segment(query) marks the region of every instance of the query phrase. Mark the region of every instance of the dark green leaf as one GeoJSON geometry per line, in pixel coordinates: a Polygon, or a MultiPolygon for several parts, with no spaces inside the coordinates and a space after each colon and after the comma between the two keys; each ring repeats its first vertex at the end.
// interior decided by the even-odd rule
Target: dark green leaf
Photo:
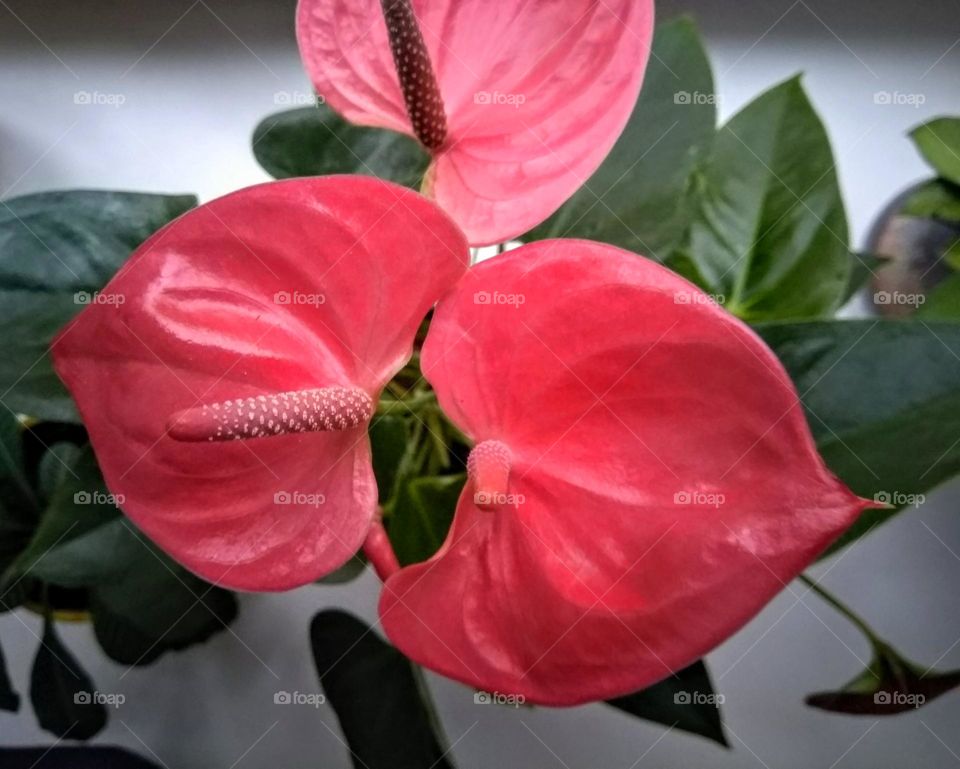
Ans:
{"type": "Polygon", "coordinates": [[[912,131],[911,135],[918,149],[939,176],[956,184],[960,184],[960,118],[943,117],[924,124],[912,131]]]}
{"type": "Polygon", "coordinates": [[[76,410],[50,364],[48,349],[55,334],[103,287],[131,252],[155,231],[196,204],[194,196],[170,196],[121,192],[75,190],[35,194],[0,202],[0,300],[5,308],[0,323],[0,332],[6,340],[5,352],[0,362],[0,390],[8,407],[35,417],[61,421],[78,421],[76,410]]]}
{"type": "MultiPolygon", "coordinates": [[[[22,442],[22,427],[18,419],[0,406],[0,575],[4,574],[29,542],[37,522],[39,502],[25,473],[22,442]]],[[[4,604],[7,597],[0,586],[0,605],[4,604]]]]}
{"type": "Polygon", "coordinates": [[[168,651],[180,650],[205,641],[215,634],[224,630],[235,619],[238,610],[236,597],[230,592],[214,586],[195,576],[174,562],[143,537],[138,540],[131,530],[131,536],[127,541],[131,552],[137,555],[136,561],[114,582],[99,585],[91,591],[91,610],[95,634],[103,650],[111,659],[126,665],[147,665],[168,651]]]}
{"type": "Polygon", "coordinates": [[[14,690],[8,674],[5,658],[1,646],[0,649],[0,710],[11,712],[15,712],[19,710],[20,702],[19,694],[14,690]]]}
{"type": "Polygon", "coordinates": [[[317,107],[307,107],[279,113],[267,117],[256,127],[253,138],[253,151],[260,165],[272,176],[279,179],[293,177],[338,174],[361,174],[374,176],[418,189],[429,162],[429,156],[414,139],[386,129],[362,127],[350,124],[323,103],[317,107]]]}
{"type": "Polygon", "coordinates": [[[842,302],[849,280],[850,267],[847,224],[830,144],[823,125],[809,101],[799,79],[792,79],[766,92],[740,112],[718,132],[710,157],[698,181],[698,207],[683,246],[683,255],[695,264],[709,293],[724,297],[728,310],[750,320],[816,317],[831,314],[842,302]]]}
{"type": "Polygon", "coordinates": [[[369,432],[371,442],[373,467],[379,492],[379,500],[382,506],[393,496],[398,468],[406,450],[409,437],[406,420],[397,415],[383,415],[375,418],[370,425],[369,432]]]}
{"type": "Polygon", "coordinates": [[[450,769],[452,765],[445,754],[441,735],[419,673],[401,653],[386,643],[362,621],[342,611],[331,610],[318,613],[312,621],[310,632],[315,664],[328,701],[335,711],[352,755],[353,765],[359,769],[450,769]]]}
{"type": "Polygon", "coordinates": [[[31,674],[30,694],[32,705],[41,727],[59,738],[89,739],[102,730],[106,724],[107,713],[104,705],[93,698],[97,688],[83,669],[62,643],[57,634],[53,623],[48,617],[44,626],[43,639],[36,656],[31,674]]]}
{"type": "Polygon", "coordinates": [[[920,306],[914,318],[931,321],[948,320],[960,321],[960,274],[953,274],[948,277],[926,296],[924,304],[920,306]]]}
{"type": "Polygon", "coordinates": [[[610,700],[609,704],[636,717],[662,724],[708,738],[725,746],[729,746],[723,730],[720,712],[721,696],[715,694],[707,668],[702,661],[698,661],[657,684],[634,694],[610,700]]]}
{"type": "Polygon", "coordinates": [[[684,18],[658,25],[642,92],[624,132],[599,169],[553,216],[526,235],[524,240],[563,237],[585,238],[609,243],[655,258],[664,259],[678,245],[689,218],[688,184],[691,171],[707,150],[717,125],[712,73],[698,30],[690,19],[684,18]]]}
{"type": "MultiPolygon", "coordinates": [[[[760,325],[757,330],[778,355],[797,386],[820,451],[830,468],[861,497],[891,503],[898,509],[920,503],[918,496],[960,472],[960,343],[960,324],[907,321],[863,320],[760,325]]],[[[867,510],[836,546],[845,545],[895,513],[896,509],[867,510]]]]}
{"type": "Polygon", "coordinates": [[[44,747],[0,748],[0,764],[6,769],[159,769],[158,765],[124,749],[112,747],[55,747],[44,747]]]}
{"type": "Polygon", "coordinates": [[[933,218],[948,222],[960,222],[960,186],[955,185],[941,180],[935,180],[922,185],[910,194],[906,200],[899,214],[903,216],[918,218],[933,218]]]}
{"type": "Polygon", "coordinates": [[[399,491],[390,516],[387,520],[387,530],[400,564],[404,566],[426,560],[439,550],[446,537],[456,509],[456,505],[466,480],[465,474],[449,476],[419,478],[409,482],[399,491]]]}

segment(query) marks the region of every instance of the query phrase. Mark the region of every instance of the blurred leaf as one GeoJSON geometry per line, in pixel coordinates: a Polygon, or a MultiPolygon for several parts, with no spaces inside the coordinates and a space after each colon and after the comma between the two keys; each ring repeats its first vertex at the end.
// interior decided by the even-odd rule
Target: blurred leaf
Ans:
{"type": "Polygon", "coordinates": [[[707,668],[701,660],[672,675],[659,683],[631,695],[609,700],[608,704],[633,716],[705,737],[724,746],[729,746],[723,730],[719,706],[722,698],[715,694],[707,668]]]}
{"type": "Polygon", "coordinates": [[[359,769],[450,769],[452,765],[442,746],[444,741],[418,671],[401,653],[386,643],[362,621],[340,610],[329,610],[317,614],[311,623],[310,634],[315,664],[328,701],[335,711],[350,750],[353,765],[359,769]]]}
{"type": "Polygon", "coordinates": [[[159,769],[158,765],[124,749],[113,747],[72,747],[52,746],[41,747],[0,748],[0,764],[6,769],[159,769]]]}
{"type": "MultiPolygon", "coordinates": [[[[830,468],[861,497],[890,502],[898,509],[920,501],[915,498],[960,472],[960,337],[960,324],[906,321],[867,320],[764,324],[756,328],[783,363],[797,387],[819,450],[830,468]]],[[[897,509],[867,510],[833,548],[844,546],[896,513],[897,509]]]]}
{"type": "Polygon", "coordinates": [[[369,432],[371,442],[373,467],[379,493],[379,501],[382,506],[393,496],[399,465],[406,451],[409,438],[407,423],[401,416],[389,415],[376,416],[370,425],[369,432]]]}
{"type": "Polygon", "coordinates": [[[934,180],[923,185],[910,194],[899,213],[903,216],[919,218],[933,218],[948,222],[960,222],[960,186],[955,185],[941,180],[934,180]]]}
{"type": "Polygon", "coordinates": [[[919,320],[938,321],[946,321],[951,320],[960,321],[960,273],[950,276],[936,287],[932,292],[926,295],[924,304],[920,306],[914,317],[919,320]]]}
{"type": "Polygon", "coordinates": [[[400,489],[389,517],[386,521],[388,534],[401,566],[425,561],[440,549],[446,537],[454,516],[458,499],[466,481],[466,474],[420,478],[411,481],[400,489]]]}
{"type": "Polygon", "coordinates": [[[5,658],[1,646],[0,648],[0,710],[11,712],[18,712],[20,704],[20,697],[13,687],[8,674],[5,658]]]}
{"type": "Polygon", "coordinates": [[[931,672],[905,660],[891,648],[883,646],[876,650],[874,658],[868,668],[837,691],[820,692],[809,695],[805,700],[807,704],[818,709],[854,715],[891,715],[916,710],[945,693],[960,686],[960,671],[945,673],[931,672]]]}
{"type": "Polygon", "coordinates": [[[279,179],[294,177],[339,174],[360,174],[374,176],[418,189],[430,160],[429,154],[413,138],[385,129],[356,126],[346,121],[324,104],[314,107],[306,107],[278,113],[267,117],[256,127],[253,138],[253,151],[258,162],[273,177],[279,179]]]}
{"type": "Polygon", "coordinates": [[[960,185],[960,118],[942,117],[923,124],[911,132],[911,136],[920,152],[940,177],[960,185]]]}
{"type": "Polygon", "coordinates": [[[598,170],[553,216],[524,236],[524,240],[569,237],[598,240],[662,260],[677,246],[689,219],[690,208],[687,191],[691,171],[707,151],[717,125],[714,86],[709,61],[695,23],[687,17],[661,24],[657,27],[643,88],[636,106],[620,138],[598,170]]]}
{"type": "Polygon", "coordinates": [[[851,267],[848,283],[841,302],[845,303],[851,299],[864,288],[875,274],[884,264],[888,260],[874,255],[862,253],[850,253],[851,267]]]}
{"type": "Polygon", "coordinates": [[[681,253],[697,267],[708,293],[723,296],[730,311],[751,321],[830,315],[842,302],[849,280],[850,267],[847,223],[835,169],[835,161],[825,129],[809,101],[798,77],[767,91],[735,116],[718,132],[713,150],[697,181],[699,209],[695,213],[681,253]]]}
{"type": "Polygon", "coordinates": [[[0,391],[8,408],[39,418],[61,421],[79,421],[75,407],[52,368],[48,348],[55,334],[106,284],[130,253],[155,231],[196,204],[196,197],[84,190],[37,193],[0,202],[0,301],[5,309],[0,320],[0,334],[6,339],[5,352],[0,361],[0,391]]]}
{"type": "Polygon", "coordinates": [[[62,643],[57,634],[53,622],[47,617],[44,626],[43,638],[35,659],[31,674],[30,696],[40,727],[60,738],[86,740],[100,732],[106,724],[107,714],[104,705],[92,700],[96,688],[87,674],[62,643]]]}

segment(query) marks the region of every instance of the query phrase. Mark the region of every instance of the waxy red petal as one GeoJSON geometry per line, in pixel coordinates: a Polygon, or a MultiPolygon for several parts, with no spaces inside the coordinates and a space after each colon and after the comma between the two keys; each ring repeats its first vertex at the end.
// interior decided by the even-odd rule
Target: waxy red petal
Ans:
{"type": "Polygon", "coordinates": [[[272,183],[241,190],[189,212],[147,240],[89,308],[62,332],[52,347],[57,371],[76,399],[108,485],[127,514],[168,553],[202,577],[231,588],[274,591],[308,583],[340,566],[360,547],[374,515],[377,497],[365,424],[333,432],[309,432],[226,442],[185,442],[170,435],[170,419],[177,415],[186,420],[180,432],[188,436],[206,423],[192,410],[205,404],[326,387],[358,388],[375,402],[380,389],[409,358],[416,329],[433,303],[464,272],[469,254],[461,233],[435,205],[409,190],[367,177],[333,177],[272,183]]]}
{"type": "Polygon", "coordinates": [[[523,695],[535,703],[568,705],[636,692],[694,661],[736,631],[854,521],[865,504],[833,477],[818,456],[793,385],[777,359],[753,332],[688,283],[654,262],[604,245],[574,241],[547,241],[528,245],[475,266],[437,308],[421,361],[446,413],[475,441],[501,441],[512,461],[506,496],[494,508],[474,504],[475,483],[467,482],[448,541],[433,560],[403,569],[387,581],[380,607],[383,626],[394,643],[413,659],[446,675],[486,690],[523,695]]]}
{"type": "MultiPolygon", "coordinates": [[[[447,140],[437,153],[429,174],[431,193],[464,229],[472,245],[494,244],[524,233],[548,217],[588,179],[615,143],[637,100],[652,41],[653,0],[511,0],[414,0],[413,4],[436,75],[447,115],[447,140]]],[[[299,0],[297,27],[301,56],[317,90],[332,108],[353,122],[412,133],[394,65],[379,0],[299,0]]]]}

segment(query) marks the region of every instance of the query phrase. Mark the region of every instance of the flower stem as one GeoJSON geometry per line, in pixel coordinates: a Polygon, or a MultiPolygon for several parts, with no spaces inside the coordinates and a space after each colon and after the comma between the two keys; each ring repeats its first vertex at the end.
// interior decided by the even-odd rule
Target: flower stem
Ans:
{"type": "Polygon", "coordinates": [[[363,546],[363,551],[374,570],[383,582],[399,570],[400,566],[397,557],[383,525],[379,514],[371,527],[363,546]]]}
{"type": "Polygon", "coordinates": [[[875,633],[869,624],[848,606],[823,588],[815,581],[803,573],[798,577],[804,583],[823,600],[844,616],[863,633],[875,648],[879,649],[888,647],[887,643],[875,633]]]}

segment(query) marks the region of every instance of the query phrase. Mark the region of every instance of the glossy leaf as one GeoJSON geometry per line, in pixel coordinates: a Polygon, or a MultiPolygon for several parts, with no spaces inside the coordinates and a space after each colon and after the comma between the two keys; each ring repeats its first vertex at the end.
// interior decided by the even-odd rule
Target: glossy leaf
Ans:
{"type": "Polygon", "coordinates": [[[633,716],[705,737],[724,746],[728,746],[721,719],[720,708],[723,697],[715,694],[706,665],[702,661],[698,661],[654,685],[631,695],[609,700],[608,704],[633,716]]]}
{"type": "Polygon", "coordinates": [[[814,110],[799,79],[792,79],[766,92],[730,120],[718,133],[711,154],[697,181],[697,207],[681,253],[699,271],[700,283],[708,293],[721,296],[732,313],[751,321],[824,316],[832,313],[843,300],[850,273],[847,223],[830,144],[822,122],[814,110]]]}
{"type": "Polygon", "coordinates": [[[400,463],[407,450],[409,435],[406,420],[400,416],[388,414],[381,416],[376,416],[371,423],[369,429],[373,467],[378,489],[380,505],[386,503],[393,495],[400,463]]]}
{"type": "Polygon", "coordinates": [[[922,185],[912,192],[907,198],[900,213],[904,216],[920,218],[934,218],[949,222],[960,222],[960,186],[941,180],[933,180],[922,185]]]}
{"type": "Polygon", "coordinates": [[[30,696],[34,711],[41,727],[57,737],[84,740],[91,738],[103,729],[107,720],[105,705],[92,699],[97,687],[73,656],[62,643],[51,620],[47,618],[45,622],[42,642],[37,652],[31,673],[30,696]]]}
{"type": "Polygon", "coordinates": [[[368,174],[418,190],[429,162],[429,154],[411,137],[387,129],[356,126],[346,121],[323,103],[315,107],[304,107],[267,116],[256,128],[253,137],[253,151],[258,162],[273,178],[280,179],[294,177],[339,174],[368,174]]]}
{"type": "Polygon", "coordinates": [[[866,510],[835,547],[851,542],[904,507],[916,502],[914,495],[924,493],[960,472],[960,446],[956,442],[960,427],[960,324],[926,322],[862,320],[759,325],[757,330],[777,354],[797,386],[821,454],[835,473],[861,496],[892,504],[895,509],[866,510]]]}
{"type": "Polygon", "coordinates": [[[911,136],[922,155],[940,176],[956,184],[960,184],[960,118],[943,117],[933,120],[918,127],[911,132],[911,136]]]}
{"type": "Polygon", "coordinates": [[[353,765],[358,769],[451,769],[452,765],[442,746],[444,739],[440,734],[419,673],[403,655],[385,642],[366,623],[338,609],[318,613],[311,622],[310,637],[316,668],[329,704],[334,708],[350,751],[353,765]]]}
{"type": "Polygon", "coordinates": [[[657,25],[652,52],[640,97],[620,138],[596,172],[556,213],[525,236],[524,240],[566,237],[593,239],[622,247],[653,258],[665,259],[677,245],[689,221],[688,187],[692,170],[707,152],[716,128],[716,101],[710,64],[696,25],[691,19],[683,18],[657,25]]]}
{"type": "Polygon", "coordinates": [[[409,482],[399,493],[387,523],[387,530],[401,566],[426,561],[439,550],[446,537],[456,509],[457,502],[466,480],[465,473],[451,476],[418,478],[409,482]]]}
{"type": "Polygon", "coordinates": [[[6,341],[4,354],[0,360],[0,390],[8,407],[35,417],[63,421],[79,421],[74,405],[50,365],[48,348],[56,332],[91,301],[133,250],[159,228],[195,205],[196,197],[184,195],[171,196],[137,193],[82,190],[37,193],[0,202],[0,302],[5,307],[0,323],[0,333],[6,341]]]}

